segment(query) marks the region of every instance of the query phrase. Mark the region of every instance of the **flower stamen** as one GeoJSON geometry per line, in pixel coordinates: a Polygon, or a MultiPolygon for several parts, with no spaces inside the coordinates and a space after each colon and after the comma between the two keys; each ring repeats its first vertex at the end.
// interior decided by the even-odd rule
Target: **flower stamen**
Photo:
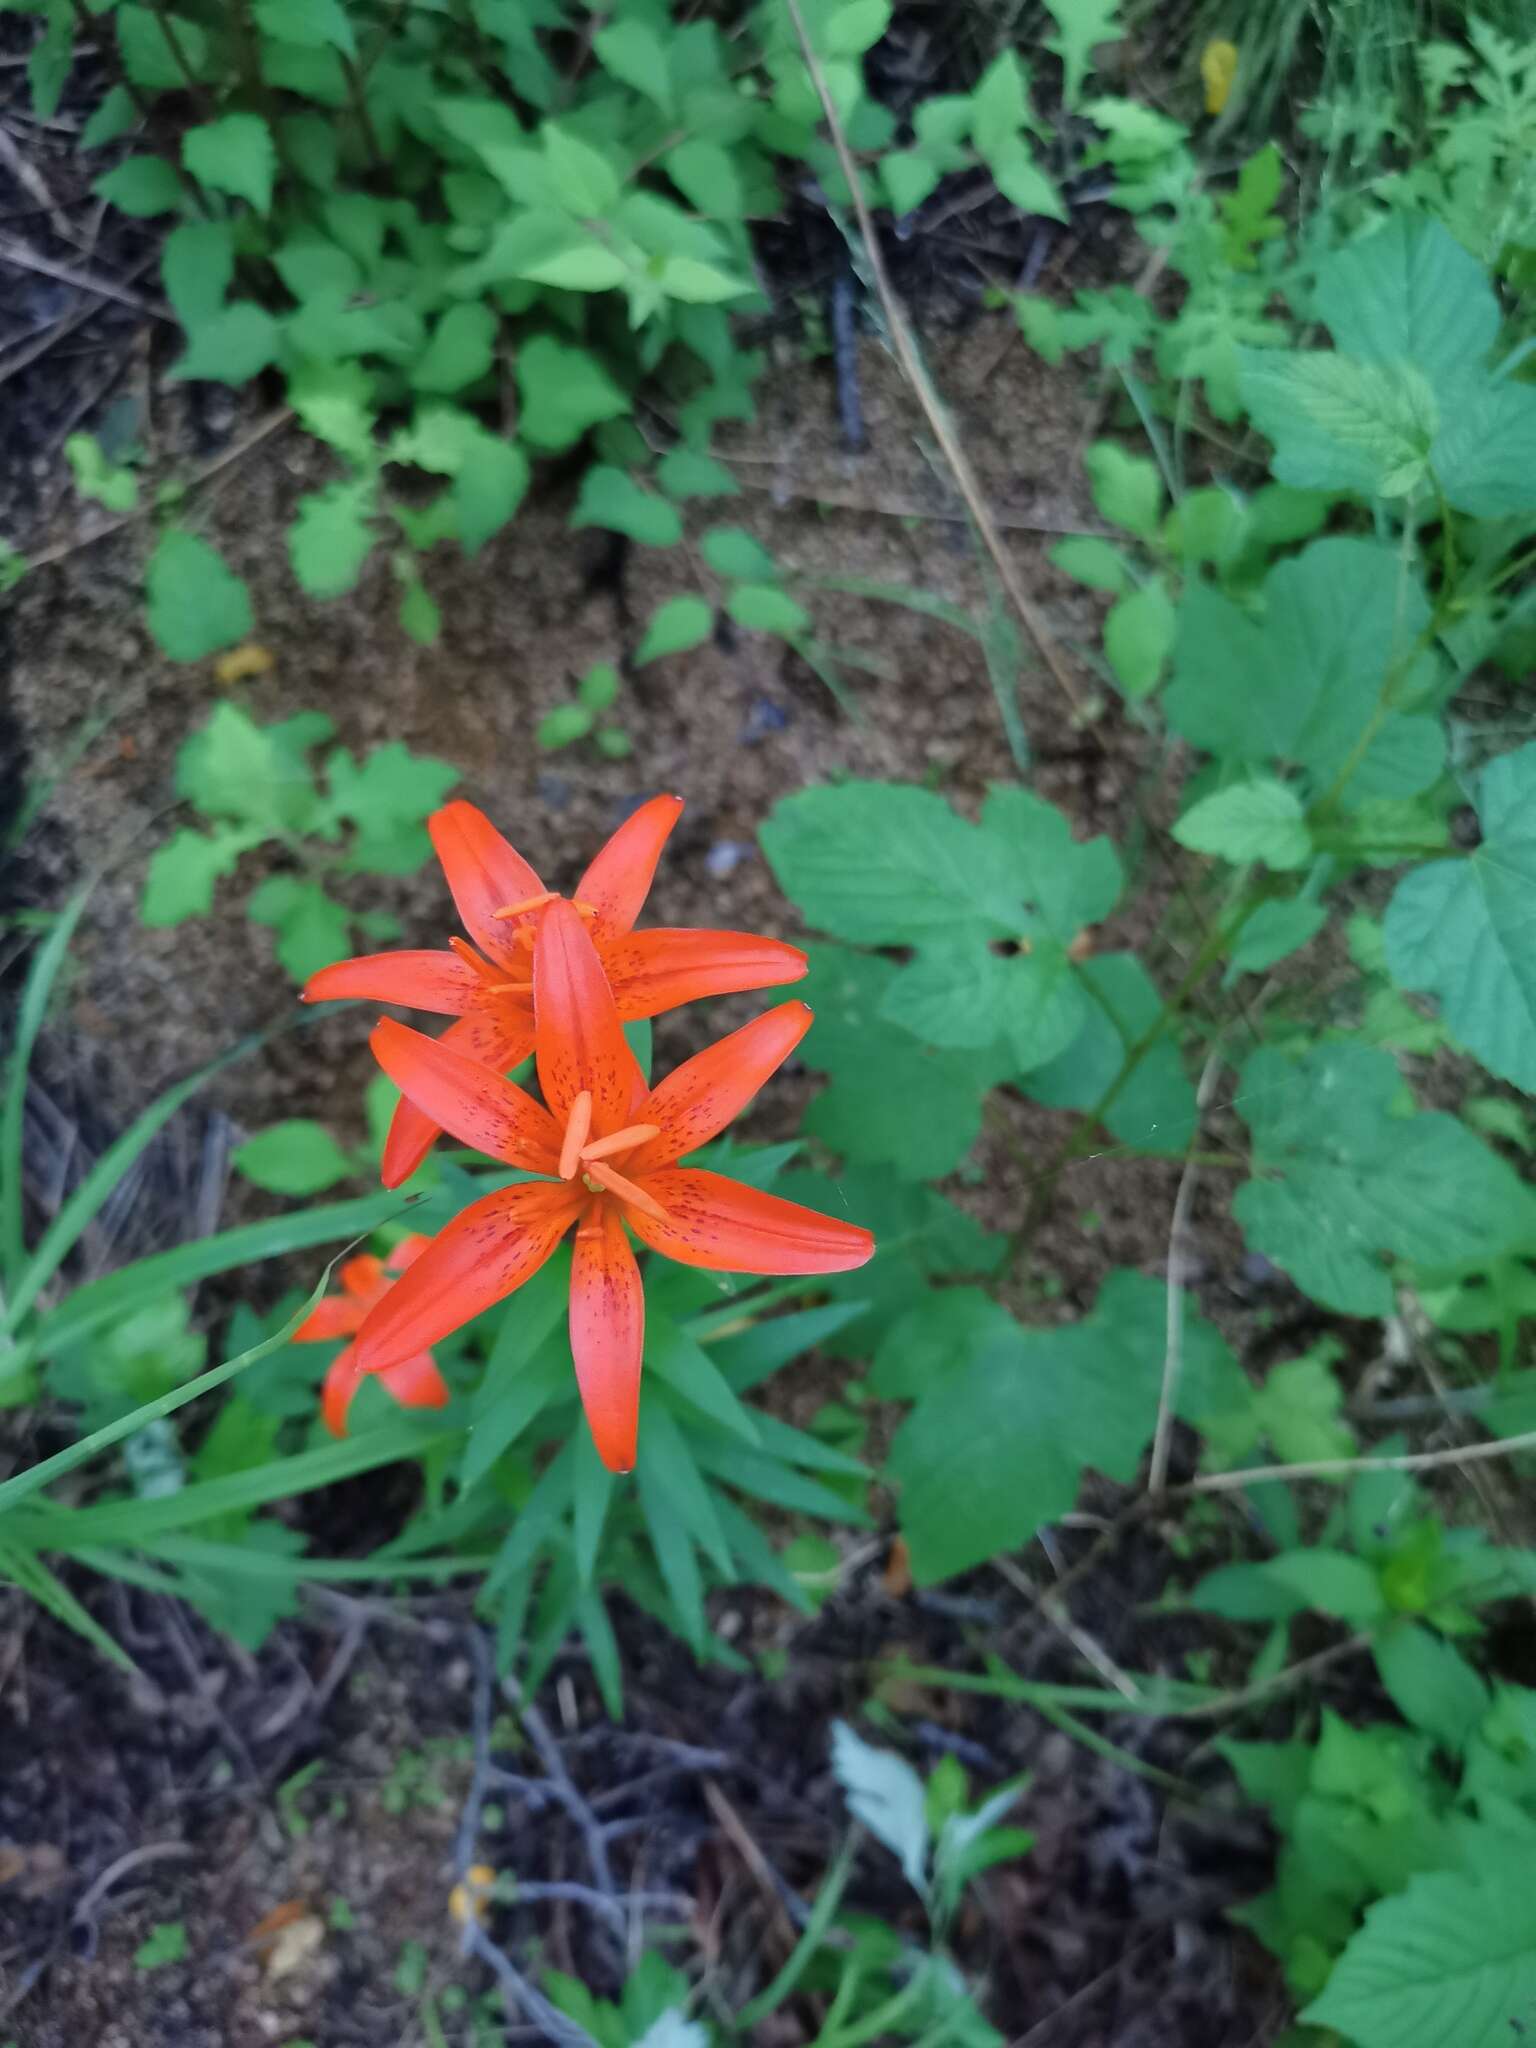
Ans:
{"type": "Polygon", "coordinates": [[[660,1126],[643,1123],[633,1125],[587,1145],[581,1150],[580,1157],[584,1163],[607,1158],[660,1135],[660,1126]]]}
{"type": "Polygon", "coordinates": [[[669,1221],[668,1213],[657,1201],[640,1187],[610,1167],[596,1161],[588,1161],[582,1178],[589,1189],[595,1181],[598,1188],[657,1221],[669,1221]]]}
{"type": "Polygon", "coordinates": [[[451,935],[447,942],[449,947],[459,959],[472,968],[482,980],[489,982],[498,970],[478,954],[467,942],[457,935],[451,935]]]}
{"type": "Polygon", "coordinates": [[[541,908],[558,899],[558,892],[547,890],[516,902],[501,907],[492,912],[493,919],[508,920],[541,908]]]}
{"type": "Polygon", "coordinates": [[[572,1180],[577,1172],[583,1147],[590,1133],[593,1107],[593,1098],[590,1091],[583,1090],[572,1101],[559,1161],[559,1176],[565,1180],[572,1180]]]}
{"type": "Polygon", "coordinates": [[[487,992],[493,994],[531,993],[533,985],[531,981],[507,981],[489,985],[487,992]]]}

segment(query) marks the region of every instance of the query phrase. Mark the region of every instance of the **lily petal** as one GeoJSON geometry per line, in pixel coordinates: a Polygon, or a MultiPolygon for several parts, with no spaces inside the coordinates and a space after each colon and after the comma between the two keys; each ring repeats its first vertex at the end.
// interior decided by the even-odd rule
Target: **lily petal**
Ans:
{"type": "Polygon", "coordinates": [[[370,1035],[370,1047],[383,1070],[417,1107],[464,1143],[512,1166],[536,1172],[555,1173],[559,1160],[562,1132],[546,1110],[512,1081],[445,1044],[392,1020],[382,1020],[370,1035]]]}
{"type": "Polygon", "coordinates": [[[427,828],[464,926],[487,956],[509,967],[526,965],[526,956],[515,947],[512,928],[495,920],[493,912],[504,905],[542,894],[545,887],[536,872],[521,858],[481,810],[466,801],[457,800],[432,813],[427,828]]]}
{"type": "Polygon", "coordinates": [[[684,806],[683,798],[660,794],[639,807],[610,837],[585,871],[573,894],[575,899],[595,908],[600,934],[629,933],[645,901],[662,850],[684,806]]]}
{"type": "Polygon", "coordinates": [[[486,983],[467,962],[448,950],[420,950],[361,956],[333,964],[316,972],[306,983],[301,998],[306,1002],[356,998],[400,1005],[451,1016],[462,1016],[485,1001],[486,983]]]}
{"type": "Polygon", "coordinates": [[[534,994],[538,1074],[546,1103],[563,1129],[577,1096],[585,1091],[592,1095],[592,1135],[602,1138],[631,1120],[630,1108],[646,1091],[645,1080],[627,1043],[609,985],[583,920],[569,901],[552,902],[542,917],[534,955],[534,994]]]}
{"type": "Polygon", "coordinates": [[[468,1206],[435,1237],[432,1245],[370,1313],[358,1334],[357,1349],[361,1371],[384,1371],[420,1353],[524,1284],[547,1260],[587,1199],[582,1190],[548,1182],[529,1182],[493,1192],[468,1206]]]}
{"type": "Polygon", "coordinates": [[[433,1240],[430,1236],[419,1233],[411,1233],[401,1239],[385,1257],[384,1264],[387,1271],[393,1274],[402,1273],[428,1249],[433,1240]]]}
{"type": "MultiPolygon", "coordinates": [[[[533,1049],[533,1030],[512,1031],[493,1013],[477,1011],[452,1024],[437,1042],[498,1073],[521,1062],[533,1049]]],[[[441,1133],[441,1126],[407,1098],[402,1098],[394,1113],[382,1153],[381,1182],[387,1189],[399,1186],[417,1170],[441,1133]]]]}
{"type": "Polygon", "coordinates": [[[644,1329],[644,1294],[638,1265],[618,1213],[610,1202],[595,1202],[577,1230],[574,1242],[569,1307],[569,1335],[584,1412],[600,1459],[611,1472],[628,1472],[635,1463],[644,1329]]]}
{"type": "Polygon", "coordinates": [[[295,1331],[292,1341],[305,1343],[330,1341],[340,1337],[350,1337],[355,1334],[367,1312],[366,1304],[357,1299],[343,1295],[323,1298],[295,1331]]]}
{"type": "Polygon", "coordinates": [[[367,1305],[385,1282],[384,1262],[372,1254],[360,1254],[343,1262],[337,1272],[337,1278],[346,1295],[367,1305]]]}
{"type": "MultiPolygon", "coordinates": [[[[426,1352],[407,1359],[378,1375],[387,1391],[405,1408],[444,1408],[450,1399],[448,1388],[431,1354],[426,1352]]],[[[356,1347],[351,1345],[339,1355],[326,1372],[322,1389],[321,1412],[326,1426],[334,1436],[345,1437],[348,1411],[366,1374],[358,1361],[356,1347]]]]}
{"type": "Polygon", "coordinates": [[[679,1005],[711,996],[795,982],[808,972],[807,956],[797,948],[777,940],[746,933],[683,928],[655,928],[606,941],[599,932],[599,949],[622,1019],[656,1016],[679,1005]]]}
{"type": "Polygon", "coordinates": [[[658,1136],[644,1142],[620,1164],[629,1179],[666,1165],[705,1144],[734,1119],[801,1041],[814,1017],[805,1003],[789,1000],[708,1047],[671,1072],[637,1107],[636,1122],[657,1124],[658,1136]]]}
{"type": "Polygon", "coordinates": [[[868,1231],[700,1168],[670,1167],[646,1174],[640,1184],[668,1213],[665,1223],[634,1209],[625,1212],[629,1225],[648,1246],[683,1264],[710,1270],[785,1275],[839,1272],[863,1266],[874,1253],[874,1239],[868,1231]]]}

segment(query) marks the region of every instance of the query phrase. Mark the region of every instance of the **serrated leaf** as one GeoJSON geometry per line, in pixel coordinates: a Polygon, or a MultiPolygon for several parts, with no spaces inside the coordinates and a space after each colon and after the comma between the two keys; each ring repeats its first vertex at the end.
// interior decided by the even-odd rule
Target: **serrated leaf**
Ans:
{"type": "Polygon", "coordinates": [[[206,915],[212,909],[216,882],[234,872],[242,853],[259,841],[260,834],[222,829],[211,834],[189,829],[180,830],[151,857],[139,914],[144,925],[156,928],[174,926],[193,916],[206,915]]]}
{"type": "Polygon", "coordinates": [[[1255,861],[1280,872],[1305,865],[1312,853],[1304,806],[1292,788],[1271,778],[1259,777],[1214,792],[1196,802],[1172,827],[1173,837],[1187,848],[1241,865],[1255,861]]]}
{"type": "Polygon", "coordinates": [[[1301,2015],[1309,2024],[1335,2028],[1362,2048],[1508,2048],[1516,2022],[1536,2008],[1536,1893],[1529,1883],[1529,1844],[1486,1831],[1467,1869],[1421,1873],[1410,1878],[1403,1893],[1374,1903],[1337,1963],[1322,1994],[1301,2015]]]}
{"type": "Polygon", "coordinates": [[[1230,964],[1233,972],[1262,972],[1300,949],[1314,938],[1327,922],[1328,912],[1323,905],[1300,899],[1264,903],[1247,919],[1231,951],[1230,964]]]}
{"type": "Polygon", "coordinates": [[[1393,1702],[1411,1725],[1423,1729],[1456,1755],[1462,1754],[1471,1735],[1488,1714],[1492,1703],[1487,1685],[1452,1645],[1442,1637],[1403,1617],[1378,1633],[1371,1647],[1381,1680],[1393,1702]]]}
{"type": "Polygon", "coordinates": [[[196,21],[162,8],[126,3],[115,8],[115,22],[124,73],[131,84],[153,92],[186,90],[187,80],[183,65],[198,79],[208,74],[209,42],[206,30],[196,21]]]}
{"type": "Polygon", "coordinates": [[[182,140],[182,157],[187,170],[207,189],[222,191],[247,200],[262,215],[270,211],[277,154],[267,122],[255,114],[235,112],[187,131],[182,140]]]}
{"type": "Polygon", "coordinates": [[[732,473],[726,466],[700,451],[684,446],[680,446],[670,451],[658,466],[656,480],[663,490],[674,499],[713,498],[739,495],[741,487],[732,473]]]}
{"type": "Polygon", "coordinates": [[[1499,305],[1483,268],[1439,220],[1404,211],[1388,214],[1375,230],[1336,249],[1319,267],[1313,302],[1339,350],[1362,361],[1383,364],[1411,362],[1438,388],[1443,380],[1454,382],[1486,359],[1499,334],[1499,305]]]}
{"type": "Polygon", "coordinates": [[[1060,541],[1049,552],[1048,560],[1063,573],[1084,586],[1123,596],[1133,587],[1131,572],[1125,557],[1113,543],[1093,535],[1074,535],[1060,541]]]}
{"type": "Polygon", "coordinates": [[[148,218],[180,209],[186,196],[182,181],[171,164],[156,156],[142,156],[128,159],[94,181],[91,190],[123,213],[136,218],[148,218]]]}
{"type": "Polygon", "coordinates": [[[899,216],[911,213],[929,197],[939,184],[942,173],[937,163],[917,148],[888,153],[880,162],[880,174],[892,208],[899,216]]]}
{"type": "Polygon", "coordinates": [[[778,567],[772,555],[751,535],[742,528],[724,526],[708,529],[701,538],[701,551],[707,564],[719,575],[748,582],[770,582],[778,576],[778,567]]]}
{"type": "Polygon", "coordinates": [[[341,0],[254,0],[253,13],[264,34],[277,40],[309,47],[333,46],[347,56],[356,56],[356,43],[351,21],[341,0]]]}
{"type": "Polygon", "coordinates": [[[597,465],[587,471],[569,524],[576,529],[597,525],[621,533],[641,544],[656,547],[675,545],[682,535],[682,522],[674,504],[642,488],[626,471],[609,465],[597,465]]]}
{"type": "Polygon", "coordinates": [[[453,305],[440,317],[423,356],[410,374],[413,390],[443,394],[455,392],[479,380],[491,368],[498,323],[493,308],[478,302],[453,305]]]}
{"type": "Polygon", "coordinates": [[[516,370],[521,402],[520,430],[523,438],[538,448],[557,449],[569,447],[597,422],[621,416],[631,410],[630,400],[592,354],[547,336],[537,336],[519,348],[516,370]]]}
{"type": "Polygon", "coordinates": [[[642,18],[621,19],[600,30],[593,38],[593,47],[601,66],[613,76],[653,102],[667,117],[675,114],[675,101],[666,40],[656,26],[642,18]]]}
{"type": "MultiPolygon", "coordinates": [[[[968,1355],[919,1401],[893,1442],[888,1469],[900,1488],[899,1512],[917,1578],[926,1585],[1025,1544],[1041,1524],[1058,1519],[1074,1502],[1085,1467],[1129,1484],[1155,1425],[1166,1344],[1166,1287],[1144,1275],[1123,1271],[1110,1275],[1091,1314],[1074,1324],[1054,1329],[999,1328],[991,1318],[977,1321],[968,1355]]],[[[1179,1414],[1195,1416],[1229,1397],[1238,1368],[1217,1333],[1196,1314],[1186,1318],[1179,1414]]]]}
{"type": "Polygon", "coordinates": [[[1189,583],[1180,606],[1174,672],[1163,699],[1170,724],[1184,737],[1226,761],[1243,764],[1292,763],[1302,767],[1320,792],[1351,762],[1348,798],[1410,795],[1434,782],[1445,759],[1441,723],[1411,708],[1433,696],[1440,675],[1434,655],[1413,653],[1429,621],[1429,606],[1416,577],[1406,572],[1396,550],[1358,537],[1327,537],[1273,567],[1264,583],[1262,624],[1199,579],[1189,583]],[[1360,759],[1357,747],[1374,721],[1390,674],[1399,705],[1360,759]]]}
{"type": "Polygon", "coordinates": [[[1181,1152],[1193,1139],[1196,1122],[1195,1092],[1175,1043],[1164,1041],[1153,1044],[1122,1086],[1119,1078],[1130,1048],[1152,1029],[1162,1009],[1162,999],[1138,959],[1128,954],[1107,954],[1084,961],[1077,973],[1094,990],[1079,1037],[1057,1059],[1026,1074],[1018,1083],[1025,1094],[1052,1107],[1092,1111],[1113,1086],[1117,1089],[1102,1119],[1114,1138],[1131,1150],[1164,1156],[1181,1152]]]}
{"type": "Polygon", "coordinates": [[[1536,742],[1493,760],[1480,776],[1475,799],[1482,835],[1479,845],[1463,858],[1419,866],[1398,885],[1383,922],[1387,965],[1398,987],[1437,996],[1446,1028],[1491,1071],[1529,1092],[1536,1091],[1536,742]]]}
{"type": "Polygon", "coordinates": [[[667,655],[688,650],[709,641],[713,631],[714,617],[711,607],[699,596],[681,595],[665,601],[651,618],[635,656],[635,666],[640,667],[667,655]]]}
{"type": "Polygon", "coordinates": [[[173,379],[213,381],[234,385],[244,384],[275,360],[279,348],[279,326],[263,308],[251,301],[237,300],[195,323],[188,323],[188,348],[169,373],[173,379]]]}
{"type": "Polygon", "coordinates": [[[1407,1260],[1432,1272],[1447,1270],[1523,1241],[1536,1227],[1531,1198],[1509,1166],[1452,1117],[1440,1113],[1392,1114],[1401,1081],[1391,1056],[1358,1044],[1327,1042],[1293,1058],[1267,1048],[1250,1057],[1241,1074],[1235,1103],[1251,1129],[1259,1176],[1240,1188],[1232,1207],[1252,1246],[1274,1260],[1314,1299],[1347,1315],[1386,1316],[1394,1305],[1388,1258],[1407,1260]]]}
{"type": "Polygon", "coordinates": [[[152,633],[166,655],[177,661],[197,661],[251,636],[254,624],[247,588],[209,543],[183,530],[171,529],[162,536],[146,570],[147,619],[152,633]]]}
{"type": "Polygon", "coordinates": [[[1432,386],[1411,363],[1370,363],[1332,352],[1240,350],[1239,386],[1242,402],[1260,431],[1274,444],[1273,473],[1280,482],[1304,488],[1354,491],[1368,497],[1404,497],[1425,477],[1441,416],[1432,386]]]}
{"type": "Polygon", "coordinates": [[[1163,513],[1164,490],[1156,464],[1148,458],[1130,454],[1117,443],[1099,440],[1088,449],[1084,457],[1095,507],[1108,522],[1147,541],[1157,537],[1163,513]]]}
{"type": "Polygon", "coordinates": [[[353,1161],[323,1126],[307,1119],[288,1119],[254,1135],[236,1148],[231,1158],[236,1169],[255,1184],[276,1193],[299,1197],[314,1195],[356,1171],[353,1161]]]}
{"type": "Polygon", "coordinates": [[[351,951],[348,914],[329,897],[319,883],[300,884],[292,894],[281,917],[275,921],[275,949],[279,962],[294,981],[301,984],[321,968],[345,957],[351,951]]]}
{"type": "Polygon", "coordinates": [[[325,598],[339,596],[353,589],[378,536],[370,521],[375,506],[376,486],[370,477],[328,485],[323,491],[303,495],[288,536],[290,558],[296,579],[309,595],[325,598]]]}
{"type": "Polygon", "coordinates": [[[1045,46],[1060,58],[1064,71],[1063,98],[1069,110],[1077,107],[1096,44],[1118,39],[1126,32],[1117,18],[1118,0],[1045,0],[1046,7],[1058,26],[1055,34],[1044,38],[1045,46]]]}
{"type": "Polygon", "coordinates": [[[221,309],[234,269],[234,239],[231,224],[217,221],[183,222],[168,235],[161,254],[161,276],[166,295],[182,323],[189,330],[206,323],[221,309]]]}

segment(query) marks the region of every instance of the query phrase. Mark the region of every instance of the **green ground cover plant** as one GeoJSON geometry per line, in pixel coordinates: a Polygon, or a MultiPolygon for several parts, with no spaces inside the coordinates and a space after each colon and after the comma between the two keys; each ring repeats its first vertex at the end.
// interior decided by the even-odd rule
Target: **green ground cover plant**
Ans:
{"type": "MultiPolygon", "coordinates": [[[[122,1137],[34,1243],[23,1229],[20,1126],[29,1060],[90,892],[37,939],[0,1121],[0,1396],[72,1415],[67,1447],[0,1483],[0,1572],[123,1661],[61,1562],[177,1594],[251,1644],[315,1581],[473,1580],[503,1669],[533,1688],[574,1633],[615,1716],[625,1679],[609,1601],[622,1594],[706,1660],[743,1659],[712,1623],[711,1594],[753,1583],[807,1612],[840,1554],[815,1536],[893,1519],[920,1587],[1011,1557],[1076,1506],[1088,1474],[1187,1524],[1193,1571],[1170,1604],[1222,1627],[1239,1686],[1132,1673],[1125,1689],[1043,1686],[1003,1665],[920,1676],[1028,1703],[1093,1744],[1095,1715],[1205,1713],[1234,1693],[1289,1701],[1290,1733],[1221,1744],[1236,1781],[1281,1837],[1275,1884],[1243,1916],[1285,1968],[1304,2041],[1370,2048],[1494,2048],[1536,2001],[1536,1926],[1521,1878],[1536,1834],[1536,1695],[1498,1666],[1489,1612],[1536,1586],[1536,1549],[1467,1519],[1450,1468],[1536,1447],[1528,1323],[1536,1313],[1536,1201],[1527,1178],[1536,1056],[1536,753],[1516,689],[1536,642],[1536,367],[1530,347],[1529,61],[1485,21],[1418,53],[1427,146],[1297,218],[1284,153],[1269,141],[1209,175],[1189,127],[1097,84],[1115,10],[1060,1],[1042,52],[1006,49],[898,127],[862,68],[891,11],[868,0],[752,10],[736,43],[659,5],[622,9],[593,29],[591,65],[560,68],[570,11],[556,4],[414,11],[397,39],[374,7],[258,5],[226,22],[123,4],[105,7],[123,76],[87,144],[175,131],[176,148],[124,157],[100,188],[118,206],[170,219],[163,283],[188,335],[181,375],[275,373],[339,474],[304,500],[287,544],[305,590],[337,597],[387,548],[408,632],[431,636],[430,548],[483,545],[516,512],[536,460],[579,449],[574,519],[664,547],[736,489],[708,430],[746,408],[754,372],[729,323],[758,302],[750,220],[775,208],[774,164],[809,167],[861,262],[862,201],[906,219],[949,177],[985,172],[1018,208],[1053,219],[1079,176],[1098,176],[1176,287],[1007,296],[1031,347],[1098,366],[1107,406],[1084,460],[1099,527],[1055,546],[1055,568],[1108,600],[1099,644],[1076,650],[1178,786],[1170,825],[1089,839],[1033,788],[1015,688],[1025,642],[1002,589],[987,620],[889,586],[865,594],[930,610],[981,639],[1017,770],[970,815],[940,788],[851,779],[796,791],[761,822],[762,853],[808,933],[813,1095],[797,1139],[765,1149],[718,1136],[687,1163],[873,1231],[876,1256],[853,1271],[738,1276],[649,1260],[638,1456],[632,1478],[606,1467],[585,1430],[564,1319],[579,1242],[433,1347],[444,1403],[409,1414],[367,1373],[336,1442],[314,1412],[337,1352],[297,1337],[327,1288],[233,1316],[212,1369],[185,1290],[210,1275],[367,1238],[381,1254],[532,1178],[489,1147],[436,1150],[401,1190],[293,1210],[75,1284],[70,1254],[126,1170],[204,1076],[169,1092],[122,1137]],[[1040,1245],[1087,1158],[1169,1162],[1173,1276],[1118,1268],[1065,1320],[1040,1245]],[[1250,1254],[1339,1332],[1253,1371],[1178,1284],[1177,1245],[1198,1175],[1250,1254]],[[1436,1365],[1435,1412],[1482,1432],[1474,1443],[1416,1453],[1351,1401],[1352,1338],[1412,1321],[1436,1365]],[[271,1504],[401,1459],[421,1468],[421,1505],[371,1557],[325,1558],[271,1504]],[[1004,1142],[1021,1103],[1051,1131],[1008,1233],[984,1230],[957,1198],[982,1136],[1004,1142]],[[1375,1665],[1382,1717],[1357,1727],[1310,1700],[1298,1623],[1375,1665]],[[848,1376],[810,1428],[791,1428],[756,1396],[812,1348],[848,1376]],[[1044,80],[1071,119],[1061,148],[1043,146],[1044,80]],[[876,1469],[866,1419],[876,1402],[898,1418],[876,1469]],[[215,1394],[196,1440],[171,1418],[215,1394]],[[1166,942],[1138,954],[1116,930],[1157,929],[1166,942]]],[[[413,871],[453,770],[389,744],[357,762],[318,712],[265,727],[226,701],[185,744],[176,785],[197,813],[150,861],[144,921],[200,916],[258,848],[285,861],[245,902],[296,979],[396,930],[365,903],[366,877],[413,871]]],[[[928,1781],[844,1729],[835,1765],[855,1816],[899,1858],[940,1951],[965,1882],[1028,1843],[950,1770],[928,1781]]],[[[915,1972],[884,1931],[838,1923],[830,1903],[796,1968],[831,2000],[824,2041],[995,2039],[936,1961],[915,1972]]],[[[699,550],[714,583],[649,622],[636,663],[701,644],[723,614],[814,653],[812,579],[796,587],[743,527],[711,522],[699,550]]],[[[170,506],[147,571],[151,624],[170,655],[195,660],[250,633],[244,591],[170,506]]],[[[315,1123],[256,1133],[237,1163],[261,1187],[301,1200],[371,1165],[315,1123]]],[[[539,739],[622,754],[618,663],[593,668],[539,739]]],[[[659,1976],[620,2011],[555,1983],[554,2003],[606,2045],[659,2026],[678,1990],[659,1976]]],[[[87,442],[70,451],[79,486],[120,516],[141,505],[136,473],[87,442]]],[[[54,8],[32,69],[41,102],[62,85],[76,21],[54,8]]],[[[394,1099],[377,1079],[368,1098],[376,1152],[394,1099]]],[[[648,1078],[650,1029],[628,1027],[648,1078]]]]}

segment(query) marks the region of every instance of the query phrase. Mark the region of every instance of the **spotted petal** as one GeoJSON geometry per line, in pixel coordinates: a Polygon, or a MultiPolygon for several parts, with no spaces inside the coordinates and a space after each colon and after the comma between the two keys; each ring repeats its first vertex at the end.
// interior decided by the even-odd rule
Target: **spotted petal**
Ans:
{"type": "Polygon", "coordinates": [[[667,1076],[641,1103],[635,1113],[635,1123],[658,1125],[658,1134],[622,1160],[622,1169],[631,1179],[669,1163],[707,1143],[735,1118],[801,1041],[814,1015],[805,1003],[790,1000],[701,1051],[667,1076]]]}
{"type": "Polygon", "coordinates": [[[869,1231],[699,1168],[671,1167],[644,1174],[638,1184],[668,1213],[665,1222],[632,1208],[625,1213],[630,1226],[647,1245],[680,1263],[710,1270],[783,1275],[841,1272],[863,1266],[874,1253],[874,1241],[869,1231]]]}
{"type": "Polygon", "coordinates": [[[631,1106],[646,1092],[644,1078],[625,1038],[611,990],[583,920],[570,902],[552,902],[541,919],[534,957],[534,991],[537,1067],[545,1100],[562,1128],[578,1095],[587,1091],[592,1097],[592,1134],[599,1139],[629,1123],[631,1106]]]}
{"type": "Polygon", "coordinates": [[[661,852],[683,808],[683,798],[660,794],[639,807],[610,837],[585,871],[574,892],[575,899],[594,907],[600,934],[625,934],[632,928],[649,891],[661,852]]]}
{"type": "MultiPolygon", "coordinates": [[[[498,1073],[521,1062],[533,1049],[533,1029],[512,1030],[492,1012],[476,1012],[456,1021],[436,1042],[498,1073]]],[[[398,1187],[418,1169],[441,1133],[442,1127],[412,1101],[404,1096],[397,1106],[386,1138],[381,1161],[381,1181],[388,1188],[398,1187]]]]}
{"type": "Polygon", "coordinates": [[[599,931],[598,949],[622,1018],[653,1017],[686,1003],[712,996],[795,982],[808,972],[808,958],[797,948],[775,939],[731,931],[662,927],[608,939],[599,931]]]}
{"type": "Polygon", "coordinates": [[[547,1182],[526,1182],[484,1196],[460,1212],[369,1314],[356,1341],[362,1371],[383,1371],[423,1351],[524,1284],[545,1263],[587,1199],[582,1190],[547,1182]]]}
{"type": "Polygon", "coordinates": [[[644,1329],[644,1295],[638,1266],[618,1211],[610,1201],[594,1202],[574,1239],[569,1308],[569,1334],[579,1389],[593,1442],[604,1465],[612,1472],[630,1471],[635,1463],[644,1329]]]}
{"type": "Polygon", "coordinates": [[[488,956],[511,969],[526,968],[526,955],[515,946],[510,927],[492,915],[498,908],[542,894],[544,886],[536,872],[521,858],[481,810],[460,799],[441,808],[428,819],[428,831],[466,930],[488,956]]]}
{"type": "Polygon", "coordinates": [[[301,995],[304,1001],[326,1001],[353,998],[400,1005],[452,1016],[464,1015],[486,1000],[486,983],[468,962],[449,950],[419,950],[361,956],[329,965],[310,977],[301,995]]]}
{"type": "MultiPolygon", "coordinates": [[[[426,1352],[404,1360],[378,1375],[387,1392],[404,1407],[440,1409],[449,1403],[449,1390],[431,1354],[426,1352]]],[[[321,1413],[328,1430],[337,1437],[345,1437],[348,1412],[366,1374],[359,1362],[355,1344],[342,1351],[327,1370],[322,1388],[321,1413]]]]}
{"type": "Polygon", "coordinates": [[[561,1133],[546,1109],[515,1084],[444,1043],[391,1020],[383,1020],[370,1035],[370,1046],[384,1071],[421,1110],[464,1143],[514,1167],[553,1174],[558,1166],[561,1133]]]}

